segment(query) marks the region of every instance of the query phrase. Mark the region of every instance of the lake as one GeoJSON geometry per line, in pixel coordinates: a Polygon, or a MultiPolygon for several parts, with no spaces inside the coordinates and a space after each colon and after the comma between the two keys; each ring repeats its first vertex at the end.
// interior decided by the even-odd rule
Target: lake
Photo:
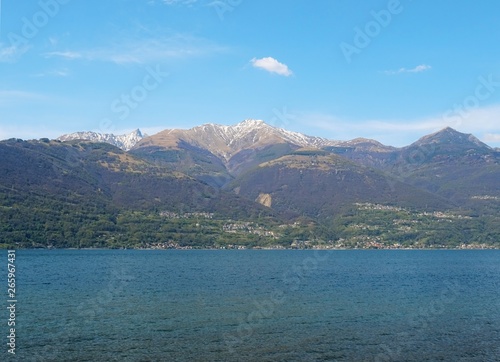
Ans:
{"type": "MultiPolygon", "coordinates": [[[[500,250],[349,250],[343,251],[279,250],[17,250],[16,255],[16,354],[14,358],[7,353],[8,318],[3,318],[4,350],[2,360],[36,361],[500,361],[500,250]]],[[[3,251],[3,279],[7,278],[7,251],[3,251]]],[[[4,303],[7,307],[7,286],[4,282],[4,303]]]]}

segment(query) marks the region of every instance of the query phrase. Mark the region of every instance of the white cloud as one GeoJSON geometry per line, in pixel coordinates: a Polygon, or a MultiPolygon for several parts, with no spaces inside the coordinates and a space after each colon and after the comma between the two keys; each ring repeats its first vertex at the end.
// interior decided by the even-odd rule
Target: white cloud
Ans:
{"type": "Polygon", "coordinates": [[[29,50],[30,47],[26,45],[24,46],[15,46],[17,45],[4,46],[1,42],[0,44],[0,62],[13,62],[16,60],[29,50]]]}
{"type": "Polygon", "coordinates": [[[3,140],[11,138],[18,138],[26,140],[33,139],[38,139],[46,137],[49,138],[54,139],[63,134],[65,132],[55,131],[49,127],[45,125],[38,124],[36,127],[28,126],[12,125],[8,125],[0,124],[0,140],[3,140]]]}
{"type": "MultiPolygon", "coordinates": [[[[139,127],[141,126],[138,123],[137,127],[133,128],[128,128],[116,130],[105,131],[104,133],[112,133],[116,135],[118,135],[129,134],[137,129],[139,129],[143,135],[144,136],[151,136],[163,131],[167,129],[168,128],[164,126],[139,127]]],[[[95,129],[92,131],[103,133],[103,131],[99,129],[95,129]]],[[[179,127],[174,127],[172,128],[180,129],[185,128],[181,126],[179,127]]]]}
{"type": "Polygon", "coordinates": [[[52,57],[59,57],[71,60],[75,59],[79,59],[84,57],[82,53],[71,51],[55,51],[53,52],[49,52],[44,54],[45,56],[49,58],[52,57]]]}
{"type": "Polygon", "coordinates": [[[500,133],[495,134],[491,133],[486,133],[488,134],[485,134],[483,139],[485,142],[498,143],[500,144],[500,133]]]}
{"type": "Polygon", "coordinates": [[[284,64],[271,57],[266,57],[259,59],[254,58],[250,61],[254,67],[263,69],[271,73],[275,73],[284,76],[289,76],[293,74],[291,70],[284,64]]]}
{"type": "Polygon", "coordinates": [[[57,69],[44,72],[35,74],[32,76],[37,77],[48,77],[46,76],[53,77],[67,77],[71,75],[70,71],[69,70],[64,68],[65,69],[57,69]]]}
{"type": "Polygon", "coordinates": [[[14,90],[0,90],[0,106],[8,105],[19,102],[34,101],[41,101],[47,98],[43,95],[39,94],[30,92],[14,90]]]}
{"type": "Polygon", "coordinates": [[[389,75],[395,75],[405,73],[420,73],[432,69],[431,65],[422,64],[410,69],[404,68],[404,67],[397,70],[391,70],[385,71],[382,73],[389,75]]]}
{"type": "Polygon", "coordinates": [[[147,2],[151,5],[153,5],[159,2],[169,6],[174,5],[185,5],[190,6],[197,3],[199,1],[197,0],[150,0],[147,2]]]}
{"type": "Polygon", "coordinates": [[[197,0],[163,0],[161,1],[167,5],[174,5],[176,4],[189,5],[193,4],[197,2],[197,0]]]}
{"type": "Polygon", "coordinates": [[[140,64],[176,59],[182,59],[202,56],[225,51],[225,48],[207,40],[180,34],[167,37],[148,38],[148,40],[141,38],[134,39],[127,42],[112,46],[105,46],[92,49],[75,51],[56,51],[45,53],[44,56],[48,58],[54,57],[58,57],[70,60],[82,60],[112,62],[118,64],[129,64],[133,63],[140,64]]]}

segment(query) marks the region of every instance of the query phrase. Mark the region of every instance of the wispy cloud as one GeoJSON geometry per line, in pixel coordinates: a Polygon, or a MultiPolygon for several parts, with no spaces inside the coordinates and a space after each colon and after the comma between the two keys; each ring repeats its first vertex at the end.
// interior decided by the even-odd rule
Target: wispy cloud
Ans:
{"type": "Polygon", "coordinates": [[[197,0],[161,0],[161,2],[167,5],[191,5],[197,3],[197,0]]]}
{"type": "Polygon", "coordinates": [[[84,56],[83,54],[78,52],[72,51],[54,51],[52,52],[48,52],[44,54],[46,58],[54,57],[58,57],[67,59],[71,60],[83,58],[84,56]]]}
{"type": "MultiPolygon", "coordinates": [[[[168,127],[164,126],[154,126],[150,127],[138,127],[144,136],[149,136],[154,135],[165,130],[168,127]]],[[[129,128],[114,130],[110,133],[112,133],[116,135],[120,135],[129,134],[137,129],[137,127],[135,128],[129,128]]],[[[181,129],[186,127],[185,126],[173,127],[172,128],[169,124],[169,128],[181,129]]],[[[102,132],[102,130],[97,129],[93,130],[97,132],[102,132]]]]}
{"type": "Polygon", "coordinates": [[[108,47],[104,46],[85,50],[71,50],[47,52],[43,55],[48,58],[55,57],[63,58],[69,60],[82,60],[112,62],[118,64],[129,64],[133,63],[140,64],[170,60],[175,59],[182,59],[203,56],[225,51],[226,48],[213,43],[205,39],[197,38],[186,35],[178,34],[168,37],[162,37],[143,39],[136,39],[113,46],[108,47]]]}
{"type": "Polygon", "coordinates": [[[253,58],[251,61],[253,67],[262,69],[267,71],[271,73],[275,73],[279,75],[285,76],[289,76],[294,73],[288,68],[288,66],[271,57],[259,58],[261,59],[253,58]]]}
{"type": "Polygon", "coordinates": [[[39,94],[31,92],[15,90],[0,90],[0,106],[7,105],[19,102],[34,101],[38,101],[46,99],[46,96],[39,94]]]}
{"type": "Polygon", "coordinates": [[[433,68],[430,65],[422,64],[410,69],[404,68],[400,68],[397,70],[389,70],[382,72],[385,74],[390,75],[394,75],[406,73],[419,73],[427,71],[433,68]]]}
{"type": "Polygon", "coordinates": [[[500,133],[492,134],[494,133],[488,133],[484,135],[484,141],[487,142],[496,143],[500,144],[500,133]]]}
{"type": "Polygon", "coordinates": [[[169,6],[178,5],[185,5],[190,6],[194,4],[198,3],[198,0],[147,0],[148,4],[153,5],[158,4],[156,3],[164,4],[169,6]]]}
{"type": "Polygon", "coordinates": [[[29,50],[30,47],[26,45],[22,46],[11,45],[7,46],[6,46],[2,43],[0,43],[0,62],[7,62],[7,63],[16,61],[16,60],[29,50]]]}
{"type": "Polygon", "coordinates": [[[415,119],[373,120],[355,121],[327,114],[309,113],[298,113],[297,119],[300,124],[326,131],[330,139],[347,140],[358,137],[373,138],[388,145],[399,146],[405,146],[427,134],[438,131],[446,127],[451,127],[461,132],[473,134],[484,142],[493,145],[500,145],[500,125],[498,121],[500,117],[500,104],[488,107],[480,108],[471,111],[469,116],[465,119],[449,118],[439,115],[432,116],[415,119]]]}
{"type": "Polygon", "coordinates": [[[66,77],[70,76],[71,72],[67,69],[66,68],[62,69],[56,69],[43,72],[32,75],[35,77],[66,77]]]}
{"type": "Polygon", "coordinates": [[[27,126],[16,124],[0,124],[0,140],[3,140],[11,138],[20,138],[25,140],[32,139],[38,139],[46,137],[49,138],[54,139],[65,133],[64,131],[60,130],[54,130],[52,125],[42,124],[38,123],[36,127],[31,126],[27,126]]]}

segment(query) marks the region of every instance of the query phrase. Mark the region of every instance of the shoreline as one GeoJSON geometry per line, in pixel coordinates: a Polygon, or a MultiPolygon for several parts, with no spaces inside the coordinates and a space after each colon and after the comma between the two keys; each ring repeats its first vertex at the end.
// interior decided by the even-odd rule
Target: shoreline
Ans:
{"type": "Polygon", "coordinates": [[[441,251],[445,250],[454,251],[464,251],[469,250],[473,251],[484,250],[500,250],[500,247],[487,247],[465,248],[460,247],[450,248],[388,248],[325,248],[318,247],[314,248],[296,248],[274,247],[246,247],[230,248],[222,247],[218,248],[214,247],[210,248],[200,247],[189,247],[167,248],[157,248],[153,247],[147,248],[69,248],[41,248],[2,248],[1,250],[59,250],[102,251],[121,250],[154,251],[164,251],[177,250],[190,251],[194,250],[217,251],[243,251],[256,250],[267,251],[271,250],[276,251],[287,251],[291,250],[300,251],[315,251],[319,250],[324,251],[384,251],[388,250],[395,251],[441,251]]]}

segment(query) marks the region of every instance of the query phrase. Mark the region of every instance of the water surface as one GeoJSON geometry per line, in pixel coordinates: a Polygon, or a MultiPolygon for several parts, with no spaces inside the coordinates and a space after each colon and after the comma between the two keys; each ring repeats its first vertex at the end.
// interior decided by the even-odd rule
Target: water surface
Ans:
{"type": "MultiPolygon", "coordinates": [[[[225,251],[193,250],[146,251],[130,250],[19,250],[17,254],[17,352],[15,360],[30,361],[500,361],[500,250],[480,251],[267,251],[259,250],[225,251]]],[[[8,333],[5,322],[2,331],[8,333]]]]}

